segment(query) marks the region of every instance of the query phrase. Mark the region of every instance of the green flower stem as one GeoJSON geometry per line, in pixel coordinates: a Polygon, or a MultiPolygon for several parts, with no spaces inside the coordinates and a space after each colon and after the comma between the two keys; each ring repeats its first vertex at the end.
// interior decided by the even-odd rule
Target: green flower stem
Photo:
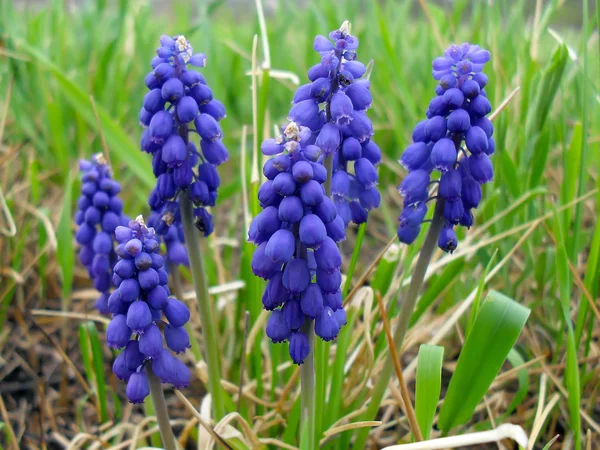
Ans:
{"type": "Polygon", "coordinates": [[[301,427],[300,432],[301,444],[301,448],[307,450],[314,450],[316,438],[315,435],[316,430],[315,425],[316,414],[315,407],[315,380],[314,347],[315,343],[314,334],[314,321],[308,320],[300,330],[307,335],[310,351],[300,368],[301,386],[301,427]],[[306,442],[302,441],[306,438],[306,442]]]}
{"type": "MultiPolygon", "coordinates": [[[[399,321],[395,330],[393,339],[395,348],[400,352],[420,290],[423,284],[425,275],[433,253],[437,245],[437,241],[444,223],[443,214],[443,200],[437,200],[431,224],[416,264],[406,296],[403,303],[399,321]]],[[[373,420],[376,416],[380,404],[394,370],[394,364],[392,352],[388,352],[382,372],[378,376],[377,382],[372,392],[368,408],[361,420],[373,420]]],[[[358,431],[354,448],[365,448],[369,428],[358,431]]]]}
{"type": "Polygon", "coordinates": [[[162,443],[165,450],[178,450],[177,443],[170,424],[168,412],[162,387],[160,380],[155,376],[152,370],[146,370],[149,382],[150,391],[154,408],[162,440],[162,443]]]}
{"type": "MultiPolygon", "coordinates": [[[[319,440],[316,431],[317,414],[315,404],[315,384],[316,379],[315,368],[315,353],[314,320],[308,320],[302,328],[301,331],[307,336],[310,350],[301,367],[300,378],[301,376],[301,421],[300,434],[301,448],[309,450],[313,450],[318,447],[319,440]],[[308,441],[305,443],[303,439],[308,441]]],[[[333,155],[328,155],[325,159],[324,164],[327,170],[327,178],[325,182],[325,189],[326,195],[331,196],[331,184],[333,169],[333,155]]]]}
{"type": "Polygon", "coordinates": [[[327,170],[327,177],[325,183],[325,191],[327,196],[331,198],[331,185],[332,181],[333,165],[333,154],[331,154],[325,157],[325,159],[324,164],[327,170]]]}
{"type": "Polygon", "coordinates": [[[219,350],[219,343],[211,302],[208,291],[208,286],[202,258],[199,236],[199,232],[194,226],[193,206],[191,201],[186,193],[182,193],[180,201],[181,216],[189,259],[191,272],[195,288],[199,311],[200,319],[204,340],[204,353],[208,371],[208,390],[211,396],[214,418],[217,422],[225,415],[224,396],[220,383],[221,377],[219,350]]]}

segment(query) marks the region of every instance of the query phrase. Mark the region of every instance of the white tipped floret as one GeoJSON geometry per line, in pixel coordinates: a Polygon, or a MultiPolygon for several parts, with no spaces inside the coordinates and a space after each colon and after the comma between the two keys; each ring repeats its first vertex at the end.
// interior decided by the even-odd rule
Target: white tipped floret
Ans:
{"type": "Polygon", "coordinates": [[[182,57],[185,64],[189,61],[192,55],[193,50],[191,46],[187,40],[184,35],[179,35],[175,41],[175,45],[176,49],[182,57]]]}
{"type": "Polygon", "coordinates": [[[179,35],[176,39],[175,43],[178,51],[182,52],[187,49],[188,43],[184,35],[179,35]]]}
{"type": "Polygon", "coordinates": [[[106,159],[103,154],[104,153],[98,153],[93,156],[93,160],[98,164],[102,165],[106,165],[107,163],[106,159]]]}
{"type": "Polygon", "coordinates": [[[145,222],[143,216],[141,214],[137,216],[135,220],[142,226],[145,226],[145,222]]]}
{"type": "Polygon", "coordinates": [[[287,139],[296,141],[299,140],[299,136],[300,130],[296,122],[292,121],[286,127],[284,131],[284,134],[287,139]]]}
{"type": "Polygon", "coordinates": [[[351,23],[347,20],[345,20],[340,27],[339,30],[343,35],[349,35],[351,31],[351,23]]]}

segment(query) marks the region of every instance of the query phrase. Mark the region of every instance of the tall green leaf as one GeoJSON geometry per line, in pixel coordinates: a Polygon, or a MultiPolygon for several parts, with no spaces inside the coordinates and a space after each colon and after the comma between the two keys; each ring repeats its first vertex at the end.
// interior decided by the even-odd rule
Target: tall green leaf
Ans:
{"type": "Polygon", "coordinates": [[[427,345],[423,344],[419,348],[416,377],[415,411],[420,429],[425,440],[429,438],[439,399],[441,388],[441,373],[443,360],[444,348],[440,346],[427,345]]]}
{"type": "Polygon", "coordinates": [[[511,299],[495,291],[491,291],[488,296],[478,315],[470,333],[465,342],[452,377],[439,417],[438,426],[445,432],[468,421],[496,376],[521,332],[530,314],[530,310],[511,299]]]}

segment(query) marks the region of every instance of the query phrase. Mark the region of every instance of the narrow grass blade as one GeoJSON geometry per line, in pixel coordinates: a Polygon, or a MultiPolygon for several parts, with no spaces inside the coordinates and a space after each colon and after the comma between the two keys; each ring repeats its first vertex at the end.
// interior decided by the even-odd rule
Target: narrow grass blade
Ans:
{"type": "MultiPolygon", "coordinates": [[[[564,150],[563,160],[565,171],[561,185],[561,203],[565,205],[577,197],[577,192],[578,180],[583,177],[584,173],[581,169],[581,161],[583,134],[583,127],[579,122],[574,125],[570,145],[564,150]]],[[[568,207],[562,213],[562,226],[563,230],[568,230],[573,216],[573,207],[568,207]]],[[[572,242],[577,243],[577,236],[579,232],[578,227],[574,227],[572,242]]],[[[575,245],[569,245],[571,261],[577,249],[575,245]]]]}
{"type": "Polygon", "coordinates": [[[96,390],[100,412],[100,416],[103,423],[108,421],[108,412],[106,400],[106,382],[104,374],[105,365],[104,363],[103,348],[99,338],[98,332],[96,325],[92,320],[86,323],[91,351],[91,357],[93,366],[94,376],[96,384],[96,390]]]}
{"type": "Polygon", "coordinates": [[[62,275],[62,302],[63,310],[67,310],[70,302],[75,261],[72,231],[72,197],[73,183],[72,176],[70,173],[65,181],[63,200],[63,206],[57,230],[57,240],[58,244],[57,253],[57,257],[62,275]]]}
{"type": "Polygon", "coordinates": [[[429,439],[430,434],[438,403],[441,389],[441,373],[443,360],[444,348],[440,346],[427,345],[420,345],[416,374],[415,410],[420,429],[425,440],[429,439]]]}
{"type": "Polygon", "coordinates": [[[468,421],[499,371],[507,356],[516,341],[530,314],[530,310],[511,299],[495,291],[491,291],[480,311],[469,336],[466,340],[457,363],[456,368],[451,380],[439,417],[438,426],[445,432],[468,421]]]}
{"type": "Polygon", "coordinates": [[[555,51],[548,65],[542,74],[541,78],[534,102],[527,115],[525,126],[525,135],[530,137],[530,152],[524,162],[526,167],[530,166],[532,170],[530,174],[529,186],[533,187],[538,184],[545,167],[548,151],[548,147],[539,139],[549,114],[552,109],[551,106],[559,89],[568,59],[568,51],[566,45],[560,45],[555,51]]]}
{"type": "Polygon", "coordinates": [[[377,265],[371,280],[371,286],[375,292],[379,292],[383,295],[389,289],[400,255],[400,246],[394,243],[388,249],[377,265]]]}
{"type": "Polygon", "coordinates": [[[83,365],[87,380],[91,383],[93,380],[93,371],[90,348],[89,343],[89,338],[85,324],[81,323],[79,326],[79,347],[81,354],[83,365]]]}
{"type": "Polygon", "coordinates": [[[568,258],[566,249],[564,243],[564,234],[560,222],[558,212],[555,217],[555,221],[556,239],[558,246],[556,253],[556,273],[560,297],[560,303],[563,316],[563,321],[567,329],[566,354],[566,364],[564,382],[568,394],[567,398],[571,428],[574,434],[574,449],[579,450],[581,447],[581,418],[580,409],[581,405],[580,380],[579,370],[577,358],[577,348],[575,344],[575,335],[573,329],[570,312],[571,290],[572,285],[571,276],[568,265],[568,258]]]}
{"type": "Polygon", "coordinates": [[[48,101],[46,106],[48,111],[48,125],[49,131],[52,137],[52,145],[57,162],[61,169],[62,173],[67,173],[69,168],[69,159],[68,145],[65,133],[66,128],[64,125],[64,115],[63,111],[57,103],[53,101],[48,101]]]}
{"type": "Polygon", "coordinates": [[[542,450],[550,450],[555,442],[559,439],[560,435],[557,435],[549,441],[543,448],[542,450]]]}
{"type": "Polygon", "coordinates": [[[574,334],[570,328],[567,338],[567,353],[565,375],[564,383],[568,393],[568,406],[571,425],[574,435],[575,450],[581,449],[581,413],[580,415],[581,399],[579,371],[577,356],[577,349],[575,345],[574,334]]]}
{"type": "MultiPolygon", "coordinates": [[[[110,116],[101,106],[97,105],[98,113],[103,132],[114,157],[127,166],[149,189],[155,185],[155,180],[151,168],[150,160],[139,150],[138,146],[129,136],[110,116]]],[[[47,69],[55,78],[63,94],[73,107],[85,120],[90,126],[96,128],[97,124],[89,97],[77,84],[70,80],[64,72],[37,49],[24,42],[20,41],[18,44],[21,49],[25,51],[43,68],[47,69]]]]}
{"type": "MultiPolygon", "coordinates": [[[[600,214],[598,214],[595,228],[588,252],[585,276],[584,277],[584,284],[593,298],[597,298],[600,287],[598,281],[600,274],[600,214]]],[[[580,345],[584,330],[587,317],[590,310],[590,305],[585,301],[579,301],[580,307],[578,311],[575,333],[577,346],[580,345]]]]}
{"type": "Polygon", "coordinates": [[[106,386],[104,374],[104,364],[102,348],[94,321],[88,321],[79,325],[79,344],[86,377],[90,385],[94,387],[94,394],[97,400],[98,409],[98,415],[101,422],[104,423],[108,421],[108,412],[106,400],[106,386]]]}
{"type": "Polygon", "coordinates": [[[359,228],[357,236],[350,263],[348,269],[346,277],[346,281],[343,287],[342,295],[344,299],[349,291],[351,285],[352,279],[356,266],[359,257],[363,242],[366,231],[366,227],[367,223],[364,223],[359,226],[359,228]]]}

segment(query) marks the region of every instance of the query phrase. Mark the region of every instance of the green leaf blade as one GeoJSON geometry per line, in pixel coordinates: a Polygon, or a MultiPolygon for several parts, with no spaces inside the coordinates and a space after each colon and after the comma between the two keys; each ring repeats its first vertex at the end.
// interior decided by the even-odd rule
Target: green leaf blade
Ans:
{"type": "Polygon", "coordinates": [[[476,407],[484,396],[500,369],[521,332],[531,311],[511,299],[495,291],[491,291],[480,311],[462,350],[439,416],[438,426],[445,432],[468,421],[476,407]]]}
{"type": "Polygon", "coordinates": [[[419,426],[425,440],[429,439],[441,390],[441,373],[443,360],[444,348],[440,346],[428,345],[420,345],[416,374],[415,410],[419,426]]]}

